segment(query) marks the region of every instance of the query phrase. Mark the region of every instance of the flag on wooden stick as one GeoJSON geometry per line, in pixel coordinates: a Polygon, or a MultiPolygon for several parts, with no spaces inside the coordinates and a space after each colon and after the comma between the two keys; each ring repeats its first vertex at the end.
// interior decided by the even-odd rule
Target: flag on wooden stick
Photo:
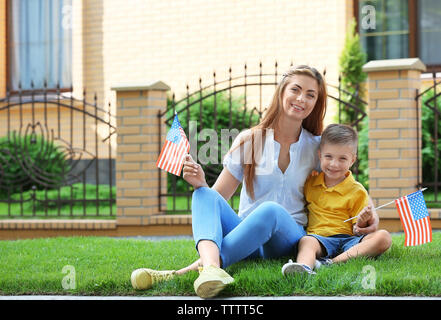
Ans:
{"type": "Polygon", "coordinates": [[[408,195],[395,200],[395,201],[403,228],[405,233],[405,246],[413,246],[423,244],[432,241],[432,230],[428,211],[423,197],[422,190],[420,190],[408,195]]]}
{"type": "Polygon", "coordinates": [[[179,121],[176,113],[171,127],[167,135],[166,140],[163,146],[160,154],[156,164],[159,168],[178,176],[180,175],[185,157],[185,155],[190,151],[190,145],[183,129],[179,121]]]}

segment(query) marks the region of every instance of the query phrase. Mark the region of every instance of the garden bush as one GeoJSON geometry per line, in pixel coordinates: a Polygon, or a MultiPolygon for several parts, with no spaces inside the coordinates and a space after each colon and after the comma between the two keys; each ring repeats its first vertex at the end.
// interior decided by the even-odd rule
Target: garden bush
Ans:
{"type": "MultiPolygon", "coordinates": [[[[367,74],[361,70],[366,61],[366,56],[360,43],[359,36],[356,31],[356,23],[355,19],[352,19],[347,32],[344,46],[339,59],[339,65],[341,77],[341,99],[356,107],[363,112],[365,111],[365,105],[360,98],[363,98],[365,94],[365,90],[363,83],[367,78],[367,74]]],[[[340,110],[340,119],[337,118],[336,121],[349,124],[354,123],[357,119],[357,112],[355,109],[344,106],[342,110],[340,110]]]]}
{"type": "Polygon", "coordinates": [[[0,197],[3,198],[9,194],[26,191],[33,188],[36,189],[54,188],[60,186],[65,180],[65,178],[70,169],[65,152],[51,141],[47,141],[42,136],[33,134],[24,136],[14,134],[0,138],[0,197]]]}
{"type": "Polygon", "coordinates": [[[421,103],[422,109],[422,160],[423,182],[434,182],[435,176],[435,157],[438,157],[438,166],[437,171],[439,180],[441,177],[441,139],[439,136],[441,133],[441,119],[438,118],[437,126],[438,133],[438,137],[434,137],[435,133],[435,118],[441,111],[441,95],[434,99],[435,93],[433,89],[432,89],[423,94],[421,103]]]}
{"type": "MultiPolygon", "coordinates": [[[[356,31],[356,20],[352,19],[349,26],[345,41],[344,47],[340,56],[339,64],[341,77],[341,99],[358,108],[361,112],[365,112],[366,106],[362,100],[365,94],[365,88],[363,84],[367,77],[366,73],[361,70],[366,61],[366,55],[360,43],[359,37],[356,31]]],[[[361,122],[356,127],[359,134],[359,138],[358,159],[356,164],[358,172],[357,179],[367,190],[369,187],[369,178],[368,173],[369,169],[368,162],[368,116],[365,116],[361,122]]],[[[333,121],[351,125],[361,116],[356,110],[343,104],[343,106],[333,121]]]]}

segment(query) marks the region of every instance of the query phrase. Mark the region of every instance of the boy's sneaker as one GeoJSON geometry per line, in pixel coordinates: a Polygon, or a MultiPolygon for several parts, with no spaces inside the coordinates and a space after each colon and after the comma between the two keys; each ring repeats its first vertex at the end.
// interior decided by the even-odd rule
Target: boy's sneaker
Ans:
{"type": "Polygon", "coordinates": [[[131,283],[134,289],[141,290],[148,289],[152,287],[156,283],[174,278],[176,270],[159,271],[146,268],[141,268],[133,271],[131,275],[131,283]]]}
{"type": "Polygon", "coordinates": [[[333,263],[332,259],[326,258],[321,258],[316,260],[314,268],[317,269],[318,269],[323,266],[329,266],[333,264],[333,263]]]}
{"type": "Polygon", "coordinates": [[[202,298],[211,298],[215,296],[229,284],[233,282],[234,280],[229,274],[219,267],[211,266],[201,268],[199,270],[200,274],[198,278],[194,281],[194,288],[197,295],[202,298]]]}
{"type": "Polygon", "coordinates": [[[284,264],[282,268],[282,274],[285,276],[292,273],[307,273],[311,275],[315,275],[316,273],[308,266],[304,264],[294,262],[290,259],[288,263],[284,264]]]}

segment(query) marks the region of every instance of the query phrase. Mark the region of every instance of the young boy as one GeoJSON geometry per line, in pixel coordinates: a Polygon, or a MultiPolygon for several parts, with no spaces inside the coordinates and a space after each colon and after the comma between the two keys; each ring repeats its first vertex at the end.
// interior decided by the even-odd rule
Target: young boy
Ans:
{"type": "Polygon", "coordinates": [[[352,127],[338,124],[330,124],[323,133],[318,151],[322,173],[317,174],[311,174],[306,181],[304,187],[304,193],[309,213],[308,218],[307,235],[300,240],[298,246],[297,263],[290,261],[281,268],[284,275],[294,272],[305,272],[315,275],[314,268],[335,263],[344,262],[351,258],[359,256],[366,256],[375,257],[386,251],[391,246],[391,236],[386,230],[379,230],[364,236],[357,233],[358,227],[365,227],[373,216],[371,208],[368,204],[368,194],[362,185],[354,180],[350,168],[356,159],[358,137],[356,132],[352,127]],[[358,215],[358,218],[345,222],[344,221],[358,215]]]}

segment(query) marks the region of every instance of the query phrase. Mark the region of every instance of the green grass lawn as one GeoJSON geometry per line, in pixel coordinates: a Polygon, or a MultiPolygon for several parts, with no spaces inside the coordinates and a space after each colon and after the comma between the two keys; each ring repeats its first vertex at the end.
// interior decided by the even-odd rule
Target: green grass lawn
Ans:
{"type": "Polygon", "coordinates": [[[0,219],[5,219],[16,218],[23,219],[30,218],[34,219],[55,218],[59,218],[63,219],[70,218],[115,219],[117,210],[116,204],[113,200],[112,209],[110,211],[110,201],[104,199],[110,199],[110,192],[112,192],[112,199],[116,200],[116,186],[111,191],[108,185],[95,185],[78,183],[71,186],[64,186],[59,189],[49,190],[35,190],[35,197],[36,201],[34,201],[34,191],[31,190],[11,195],[11,200],[19,201],[23,203],[14,203],[8,204],[5,194],[1,199],[0,204],[0,219]],[[101,201],[94,201],[97,199],[101,201]]]}
{"type": "MultiPolygon", "coordinates": [[[[0,241],[0,295],[9,295],[53,294],[62,295],[144,295],[148,296],[175,295],[183,296],[194,295],[193,282],[197,276],[197,272],[192,272],[167,282],[161,283],[146,291],[135,291],[130,285],[130,274],[135,268],[146,267],[157,269],[178,269],[194,261],[198,257],[192,240],[147,241],[135,239],[120,239],[100,237],[71,237],[8,241],[0,241]],[[63,267],[69,265],[75,269],[75,289],[63,289],[63,278],[73,276],[72,269],[63,273],[63,267]]],[[[288,259],[242,261],[226,269],[235,278],[235,282],[222,291],[221,296],[279,296],[302,295],[338,295],[441,296],[441,232],[433,232],[433,242],[417,247],[403,247],[404,235],[393,235],[393,245],[389,251],[377,259],[358,258],[343,264],[320,269],[316,276],[296,275],[284,278],[281,273],[281,267],[288,259]],[[370,287],[366,288],[366,278],[370,287]]]]}

